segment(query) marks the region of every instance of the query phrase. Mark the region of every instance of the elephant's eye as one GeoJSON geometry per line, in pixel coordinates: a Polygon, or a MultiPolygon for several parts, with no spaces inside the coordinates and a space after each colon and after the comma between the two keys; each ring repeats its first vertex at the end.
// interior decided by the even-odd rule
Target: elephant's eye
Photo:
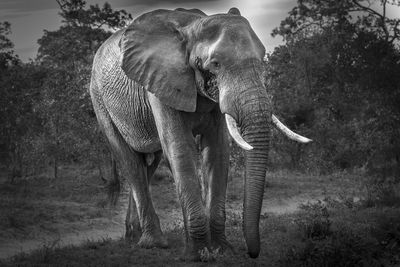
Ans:
{"type": "Polygon", "coordinates": [[[212,61],[211,63],[213,68],[218,69],[220,67],[220,63],[216,61],[212,61]]]}

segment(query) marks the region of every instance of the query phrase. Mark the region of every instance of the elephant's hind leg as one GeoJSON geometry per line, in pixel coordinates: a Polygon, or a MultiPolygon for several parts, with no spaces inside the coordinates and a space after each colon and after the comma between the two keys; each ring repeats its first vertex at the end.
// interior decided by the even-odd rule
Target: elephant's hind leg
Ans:
{"type": "MultiPolygon", "coordinates": [[[[132,189],[131,189],[129,193],[129,199],[127,212],[125,222],[126,229],[125,236],[126,239],[134,241],[140,235],[141,231],[136,205],[132,189]]],[[[147,180],[149,187],[152,175],[153,176],[156,169],[161,159],[162,151],[159,151],[152,154],[152,160],[150,163],[147,159],[145,155],[147,166],[147,180]]]]}
{"type": "Polygon", "coordinates": [[[139,219],[138,217],[136,204],[134,199],[132,190],[129,190],[129,196],[128,205],[125,222],[126,231],[125,232],[125,239],[131,241],[138,241],[141,235],[141,229],[139,219]]]}
{"type": "Polygon", "coordinates": [[[118,160],[123,168],[126,177],[130,187],[130,201],[127,214],[127,235],[133,235],[138,227],[135,221],[138,216],[141,230],[141,236],[138,242],[139,246],[148,248],[155,247],[167,247],[167,242],[161,230],[159,219],[155,212],[149,190],[149,186],[148,167],[146,163],[144,155],[133,150],[122,137],[113,123],[105,109],[97,109],[97,113],[98,119],[103,130],[106,135],[114,155],[118,160]],[[136,216],[135,207],[136,206],[137,215],[136,216]]]}
{"type": "MultiPolygon", "coordinates": [[[[129,199],[127,212],[125,222],[126,230],[125,234],[125,238],[133,241],[140,237],[141,229],[137,212],[136,204],[134,198],[132,189],[129,193],[129,199]]],[[[162,150],[156,152],[150,156],[146,155],[145,158],[147,166],[147,178],[149,186],[150,186],[151,177],[153,176],[156,169],[161,159],[162,155],[162,150]],[[150,161],[148,159],[149,157],[153,160],[150,161]]]]}
{"type": "Polygon", "coordinates": [[[148,168],[145,163],[143,155],[131,151],[131,155],[127,155],[131,160],[126,163],[127,167],[126,169],[129,174],[128,181],[131,188],[130,205],[129,209],[131,212],[131,216],[136,216],[134,212],[135,203],[136,207],[141,229],[142,234],[138,244],[139,246],[147,248],[156,247],[167,247],[167,242],[161,231],[159,219],[155,212],[149,190],[149,185],[148,168]]]}

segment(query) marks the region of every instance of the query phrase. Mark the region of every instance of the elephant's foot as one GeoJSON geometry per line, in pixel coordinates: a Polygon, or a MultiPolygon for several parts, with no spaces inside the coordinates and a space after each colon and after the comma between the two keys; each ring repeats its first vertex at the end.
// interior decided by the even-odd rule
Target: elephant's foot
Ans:
{"type": "Polygon", "coordinates": [[[208,249],[206,246],[199,247],[201,246],[196,246],[196,248],[195,248],[192,246],[186,246],[181,256],[180,255],[180,260],[190,262],[197,262],[203,260],[204,262],[204,259],[202,259],[202,253],[204,256],[204,252],[209,250],[208,249]]]}
{"type": "Polygon", "coordinates": [[[234,248],[227,240],[225,236],[218,238],[212,238],[211,243],[211,249],[214,253],[216,251],[221,254],[226,254],[230,255],[231,253],[236,254],[236,252],[234,248]]]}
{"type": "Polygon", "coordinates": [[[168,247],[168,243],[167,239],[162,235],[164,234],[153,234],[143,233],[138,243],[139,246],[143,248],[152,248],[156,247],[161,248],[166,248],[168,247]]]}
{"type": "Polygon", "coordinates": [[[210,251],[209,247],[209,243],[205,240],[195,242],[192,240],[188,242],[186,242],[185,247],[181,256],[180,255],[180,260],[185,261],[208,261],[207,256],[208,252],[210,251]]]}

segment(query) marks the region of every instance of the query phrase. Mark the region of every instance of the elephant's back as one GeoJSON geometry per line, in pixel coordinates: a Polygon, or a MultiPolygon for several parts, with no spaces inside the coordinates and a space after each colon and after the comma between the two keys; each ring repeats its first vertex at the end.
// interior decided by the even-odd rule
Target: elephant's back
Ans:
{"type": "Polygon", "coordinates": [[[126,142],[136,151],[146,153],[153,152],[161,149],[160,143],[150,105],[147,96],[147,92],[141,85],[127,77],[120,66],[120,58],[119,41],[123,33],[123,30],[115,33],[101,46],[96,54],[92,74],[92,83],[96,84],[91,89],[91,93],[99,96],[101,104],[110,117],[113,123],[126,142]]]}

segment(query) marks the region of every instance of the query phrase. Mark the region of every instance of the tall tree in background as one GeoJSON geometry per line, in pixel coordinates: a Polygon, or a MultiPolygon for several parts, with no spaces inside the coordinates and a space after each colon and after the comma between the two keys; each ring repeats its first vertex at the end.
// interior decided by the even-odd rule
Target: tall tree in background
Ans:
{"type": "Polygon", "coordinates": [[[316,33],[334,29],[338,33],[348,31],[350,26],[353,31],[354,37],[360,32],[369,32],[388,43],[393,43],[400,40],[400,18],[389,18],[387,15],[388,6],[400,6],[400,1],[396,0],[389,1],[387,0],[344,0],[340,1],[326,0],[299,0],[297,6],[290,11],[288,17],[282,21],[279,27],[273,30],[272,36],[279,34],[287,40],[295,39],[302,36],[313,35],[316,33]]]}
{"type": "Polygon", "coordinates": [[[11,25],[7,22],[0,23],[0,126],[0,160],[7,166],[9,173],[9,178],[13,181],[15,177],[21,176],[23,172],[23,163],[31,154],[28,152],[35,150],[32,146],[32,142],[40,127],[40,121],[35,110],[35,103],[37,100],[37,91],[41,84],[43,76],[40,69],[33,63],[23,64],[15,54],[13,48],[13,43],[7,38],[11,31],[11,25]]]}
{"type": "Polygon", "coordinates": [[[399,48],[400,18],[387,18],[387,5],[400,5],[399,1],[361,1],[351,0],[339,1],[301,0],[297,5],[273,32],[273,35],[281,35],[286,41],[286,45],[277,48],[268,58],[268,69],[271,89],[276,89],[275,103],[282,113],[294,114],[289,122],[296,128],[311,129],[316,142],[302,153],[303,157],[297,157],[298,151],[284,146],[281,155],[290,155],[291,161],[308,166],[319,166],[323,169],[363,167],[380,170],[392,170],[398,168],[400,153],[400,106],[400,57],[399,48]]]}
{"type": "Polygon", "coordinates": [[[9,22],[5,21],[6,22],[0,22],[0,73],[4,78],[4,74],[10,66],[17,64],[18,64],[19,60],[17,56],[15,54],[13,49],[14,45],[8,37],[8,36],[11,32],[11,25],[9,22]]]}
{"type": "Polygon", "coordinates": [[[9,165],[14,165],[10,169],[12,178],[16,175],[18,162],[10,160],[17,158],[17,150],[18,142],[15,137],[16,128],[16,119],[19,114],[18,110],[15,110],[10,107],[18,105],[17,104],[18,95],[9,83],[10,77],[14,72],[15,65],[18,65],[19,61],[13,50],[14,45],[8,37],[11,32],[11,26],[9,22],[5,21],[6,22],[0,22],[0,93],[2,96],[0,99],[0,158],[9,165]]]}
{"type": "Polygon", "coordinates": [[[86,2],[82,0],[57,0],[61,10],[59,14],[63,18],[61,27],[55,31],[44,31],[43,37],[38,40],[39,46],[38,55],[36,60],[46,71],[47,75],[44,81],[41,94],[42,98],[37,107],[44,123],[44,136],[46,140],[43,144],[47,154],[53,159],[55,179],[58,175],[58,163],[63,160],[71,160],[90,159],[99,153],[92,150],[95,148],[101,149],[100,145],[95,146],[94,143],[99,143],[99,136],[96,132],[96,124],[88,91],[90,79],[91,64],[96,51],[103,41],[111,35],[112,31],[124,26],[132,17],[123,10],[115,11],[106,2],[101,9],[98,5],[86,6],[86,2]]]}

